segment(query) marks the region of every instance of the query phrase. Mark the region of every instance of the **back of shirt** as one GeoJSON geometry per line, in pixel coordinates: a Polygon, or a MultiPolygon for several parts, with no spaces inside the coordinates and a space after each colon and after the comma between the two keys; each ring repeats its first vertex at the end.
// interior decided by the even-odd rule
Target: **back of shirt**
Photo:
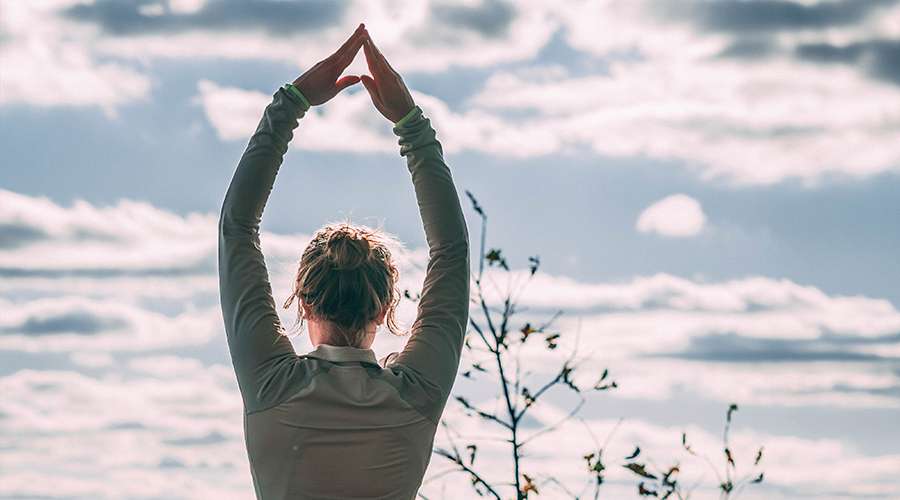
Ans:
{"type": "Polygon", "coordinates": [[[258,496],[262,498],[329,499],[371,498],[410,499],[415,497],[430,459],[437,423],[425,414],[439,412],[436,408],[416,407],[419,403],[435,400],[425,387],[414,383],[400,368],[385,369],[367,362],[339,360],[351,347],[320,346],[314,353],[332,360],[299,357],[298,362],[314,366],[312,372],[317,373],[308,384],[282,403],[272,408],[246,415],[247,445],[258,496]]]}

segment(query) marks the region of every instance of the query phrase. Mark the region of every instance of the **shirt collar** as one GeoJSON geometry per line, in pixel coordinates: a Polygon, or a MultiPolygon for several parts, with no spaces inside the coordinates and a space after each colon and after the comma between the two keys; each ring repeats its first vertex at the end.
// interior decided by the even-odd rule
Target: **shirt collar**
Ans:
{"type": "Polygon", "coordinates": [[[307,357],[315,358],[335,362],[357,361],[370,363],[375,365],[379,365],[378,361],[372,349],[365,349],[346,346],[337,346],[326,344],[319,344],[314,350],[306,354],[307,357]]]}

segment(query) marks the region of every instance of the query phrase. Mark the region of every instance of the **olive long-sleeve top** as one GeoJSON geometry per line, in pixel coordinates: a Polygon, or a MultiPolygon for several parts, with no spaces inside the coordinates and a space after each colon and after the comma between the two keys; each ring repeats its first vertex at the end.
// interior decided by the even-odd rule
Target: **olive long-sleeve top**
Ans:
{"type": "Polygon", "coordinates": [[[244,432],[256,497],[263,499],[414,499],[430,459],[437,424],[455,380],[468,318],[469,286],[469,256],[468,233],[453,180],[431,124],[419,108],[393,128],[412,179],[429,250],[429,258],[421,297],[409,340],[401,352],[378,360],[372,350],[322,344],[305,355],[298,355],[283,332],[274,301],[259,238],[261,216],[294,130],[307,109],[301,100],[282,87],[275,92],[234,173],[220,213],[218,246],[220,297],[228,345],[244,405],[244,432]]]}

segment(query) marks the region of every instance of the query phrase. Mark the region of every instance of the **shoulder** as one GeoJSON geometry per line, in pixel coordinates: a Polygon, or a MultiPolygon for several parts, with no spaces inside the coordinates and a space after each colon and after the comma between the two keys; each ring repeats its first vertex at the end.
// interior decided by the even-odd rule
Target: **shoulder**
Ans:
{"type": "Polygon", "coordinates": [[[246,413],[252,413],[260,411],[276,406],[308,386],[317,375],[328,371],[329,365],[316,359],[304,356],[290,355],[260,365],[254,375],[253,383],[246,387],[241,387],[246,413]]]}

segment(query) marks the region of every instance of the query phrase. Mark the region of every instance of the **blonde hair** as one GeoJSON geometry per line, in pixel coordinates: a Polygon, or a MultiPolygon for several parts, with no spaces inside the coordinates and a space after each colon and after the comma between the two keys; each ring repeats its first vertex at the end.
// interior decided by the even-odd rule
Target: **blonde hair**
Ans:
{"type": "Polygon", "coordinates": [[[348,222],[328,224],[317,231],[303,253],[297,271],[292,293],[285,302],[283,308],[289,308],[295,299],[299,299],[297,318],[301,327],[305,318],[303,303],[311,309],[314,318],[331,322],[331,344],[359,347],[366,334],[366,326],[384,311],[386,327],[395,335],[404,335],[396,322],[396,309],[400,299],[400,293],[397,287],[399,272],[390,252],[389,244],[400,245],[396,240],[382,231],[365,226],[352,225],[348,222]]]}

